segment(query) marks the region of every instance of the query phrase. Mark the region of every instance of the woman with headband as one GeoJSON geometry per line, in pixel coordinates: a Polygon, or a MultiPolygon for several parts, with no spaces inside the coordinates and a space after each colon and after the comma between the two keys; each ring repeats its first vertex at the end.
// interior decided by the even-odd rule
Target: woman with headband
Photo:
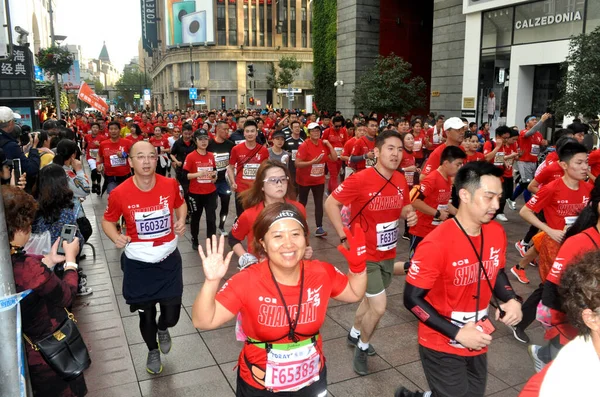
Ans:
{"type": "MultiPolygon", "coordinates": [[[[306,216],[305,206],[294,200],[296,196],[294,186],[291,182],[288,168],[279,161],[267,160],[262,163],[258,169],[255,182],[249,189],[239,194],[245,211],[236,220],[228,237],[229,245],[239,258],[238,268],[241,269],[258,261],[252,245],[253,237],[252,226],[256,218],[265,207],[274,203],[286,203],[293,204],[305,218],[306,216]],[[247,250],[243,247],[242,243],[247,237],[247,250]]],[[[312,248],[307,246],[304,259],[310,259],[312,255],[312,248]]]]}
{"type": "Polygon", "coordinates": [[[214,329],[233,319],[239,311],[242,315],[242,326],[247,338],[238,361],[237,396],[278,396],[281,391],[287,396],[326,396],[327,374],[319,330],[323,324],[330,297],[343,302],[356,302],[362,299],[367,287],[365,234],[360,227],[356,227],[354,236],[346,228],[349,250],[341,245],[337,248],[348,260],[349,271],[346,276],[331,264],[315,260],[303,260],[309,234],[306,220],[294,205],[286,203],[277,203],[268,206],[261,212],[253,226],[254,239],[252,243],[256,253],[266,259],[234,275],[220,288],[221,282],[227,271],[233,252],[224,257],[224,236],[217,245],[217,237],[207,240],[206,251],[199,249],[206,280],[193,305],[192,319],[195,327],[204,330],[214,329]]]}

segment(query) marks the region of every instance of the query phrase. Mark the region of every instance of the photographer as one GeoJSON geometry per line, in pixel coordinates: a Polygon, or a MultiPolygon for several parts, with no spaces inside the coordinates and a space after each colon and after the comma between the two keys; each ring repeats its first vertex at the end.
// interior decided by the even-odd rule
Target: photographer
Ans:
{"type": "Polygon", "coordinates": [[[11,161],[15,159],[20,159],[21,167],[21,173],[26,173],[29,178],[34,178],[38,173],[40,165],[40,160],[39,153],[37,149],[38,139],[37,135],[32,136],[28,135],[26,141],[22,135],[20,141],[24,144],[22,148],[19,143],[11,134],[15,128],[15,118],[21,118],[18,114],[13,113],[12,109],[0,105],[0,148],[3,150],[7,160],[11,161]],[[29,157],[25,156],[28,151],[29,157]]]}

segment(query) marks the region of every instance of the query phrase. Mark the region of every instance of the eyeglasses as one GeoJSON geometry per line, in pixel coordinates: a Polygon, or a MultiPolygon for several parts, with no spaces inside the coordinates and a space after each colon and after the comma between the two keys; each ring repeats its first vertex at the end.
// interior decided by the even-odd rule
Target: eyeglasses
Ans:
{"type": "Polygon", "coordinates": [[[140,162],[148,161],[150,162],[157,161],[158,156],[156,155],[146,155],[148,156],[142,155],[138,155],[133,157],[140,162]]]}
{"type": "Polygon", "coordinates": [[[272,185],[283,184],[287,184],[289,179],[287,176],[283,176],[285,177],[272,177],[264,179],[263,182],[272,185]]]}
{"type": "Polygon", "coordinates": [[[342,125],[338,125],[334,124],[333,127],[336,129],[338,129],[342,127],[342,125]]]}

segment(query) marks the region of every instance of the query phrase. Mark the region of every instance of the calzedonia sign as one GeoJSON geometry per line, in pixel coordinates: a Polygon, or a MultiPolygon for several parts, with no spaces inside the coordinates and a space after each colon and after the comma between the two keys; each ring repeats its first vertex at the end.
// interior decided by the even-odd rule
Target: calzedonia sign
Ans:
{"type": "Polygon", "coordinates": [[[571,22],[580,21],[582,20],[582,12],[578,11],[573,12],[559,13],[555,15],[550,15],[526,19],[521,20],[517,20],[515,24],[515,30],[523,29],[532,28],[551,25],[571,22]]]}

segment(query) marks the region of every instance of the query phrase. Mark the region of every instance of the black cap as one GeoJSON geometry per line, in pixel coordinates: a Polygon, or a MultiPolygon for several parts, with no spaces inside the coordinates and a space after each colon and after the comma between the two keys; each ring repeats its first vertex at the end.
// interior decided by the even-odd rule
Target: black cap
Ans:
{"type": "Polygon", "coordinates": [[[209,136],[208,132],[204,129],[199,129],[194,132],[194,139],[207,138],[209,138],[209,136]]]}
{"type": "Polygon", "coordinates": [[[285,139],[286,135],[283,131],[279,130],[280,131],[275,131],[272,136],[272,139],[274,139],[278,137],[281,137],[285,139]]]}

